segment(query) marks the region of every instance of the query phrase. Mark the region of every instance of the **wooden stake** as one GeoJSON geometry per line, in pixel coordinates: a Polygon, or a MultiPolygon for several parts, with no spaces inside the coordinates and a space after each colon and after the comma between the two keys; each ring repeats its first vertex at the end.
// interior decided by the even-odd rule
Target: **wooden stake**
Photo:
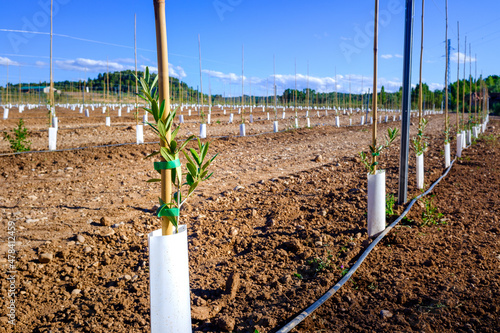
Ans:
{"type": "Polygon", "coordinates": [[[465,123],[464,119],[465,109],[465,99],[466,79],[466,65],[467,45],[467,36],[465,36],[464,58],[464,62],[463,81],[462,102],[462,116],[461,114],[462,127],[463,125],[465,130],[465,123]]]}
{"type": "Polygon", "coordinates": [[[139,119],[138,100],[138,88],[137,67],[137,47],[136,26],[136,14],[134,14],[134,46],[135,66],[135,95],[136,93],[135,100],[135,105],[136,125],[140,124],[139,123],[139,119]]]}
{"type": "Polygon", "coordinates": [[[202,117],[202,123],[204,123],[203,116],[203,109],[202,111],[203,105],[203,91],[202,78],[202,74],[201,55],[201,44],[200,35],[198,35],[199,49],[199,59],[200,77],[200,82],[201,100],[201,109],[200,114],[202,117]]]}
{"type": "MultiPolygon", "coordinates": [[[[169,83],[168,80],[169,75],[168,68],[168,59],[167,38],[165,12],[165,0],[153,0],[155,12],[156,38],[157,48],[158,75],[159,103],[165,102],[165,111],[162,119],[165,120],[170,112],[169,83]]],[[[162,170],[161,175],[161,197],[163,201],[167,203],[171,201],[172,192],[171,175],[171,170],[162,170]]],[[[173,226],[170,222],[167,217],[162,217],[162,235],[169,235],[173,234],[173,226]]],[[[166,138],[169,142],[170,139],[170,132],[166,132],[166,138]]],[[[161,147],[165,147],[166,143],[162,140],[160,142],[161,147]]]]}
{"type": "Polygon", "coordinates": [[[423,123],[422,122],[423,115],[422,104],[422,96],[423,92],[422,81],[422,72],[423,62],[424,36],[424,0],[422,0],[422,6],[421,27],[421,46],[420,59],[419,80],[419,101],[418,99],[419,107],[419,124],[423,123]]]}
{"type": "Polygon", "coordinates": [[[445,43],[446,54],[445,63],[446,63],[445,68],[446,66],[445,75],[445,130],[448,134],[449,132],[449,126],[448,105],[448,70],[449,72],[448,63],[448,56],[449,58],[448,49],[448,0],[445,1],[446,20],[446,24],[445,43]]]}
{"type": "MultiPolygon", "coordinates": [[[[52,59],[53,39],[53,0],[51,0],[51,22],[50,43],[50,88],[49,93],[50,103],[50,107],[52,107],[55,105],[54,102],[54,89],[53,74],[52,59]]],[[[50,126],[52,126],[52,117],[49,118],[50,126]]]]}
{"type": "MultiPolygon", "coordinates": [[[[378,28],[379,6],[379,1],[375,0],[375,7],[374,30],[374,63],[373,86],[373,95],[372,102],[373,116],[374,120],[372,126],[372,145],[376,150],[377,142],[377,83],[378,61],[378,28]]],[[[372,163],[377,162],[377,156],[372,156],[372,163]]],[[[374,169],[375,174],[378,168],[375,164],[374,169]]]]}
{"type": "Polygon", "coordinates": [[[459,50],[460,46],[459,39],[459,22],[457,22],[457,37],[458,41],[457,46],[458,44],[457,57],[458,57],[457,62],[457,82],[456,103],[456,117],[457,135],[459,134],[460,130],[459,116],[460,110],[459,112],[460,88],[459,76],[460,64],[460,54],[459,50]]]}

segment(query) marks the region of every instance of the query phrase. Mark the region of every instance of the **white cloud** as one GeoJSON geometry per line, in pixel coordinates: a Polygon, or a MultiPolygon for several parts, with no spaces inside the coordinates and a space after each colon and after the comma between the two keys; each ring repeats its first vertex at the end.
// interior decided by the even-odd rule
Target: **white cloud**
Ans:
{"type": "Polygon", "coordinates": [[[123,63],[135,64],[135,60],[132,58],[118,58],[113,60],[114,62],[123,63]]]}
{"type": "MultiPolygon", "coordinates": [[[[169,63],[169,76],[170,76],[182,79],[187,76],[184,70],[181,66],[176,66],[169,63]]],[[[157,73],[159,69],[155,66],[151,66],[141,65],[140,68],[143,72],[147,67],[149,67],[149,71],[152,72],[157,73]]]]}
{"type": "Polygon", "coordinates": [[[428,84],[430,92],[431,91],[440,90],[444,89],[444,84],[438,83],[431,83],[429,84],[428,84]]]}
{"type": "Polygon", "coordinates": [[[470,55],[466,57],[464,53],[460,52],[461,53],[455,52],[450,56],[451,61],[457,63],[459,59],[461,63],[463,63],[465,58],[466,63],[467,62],[472,61],[472,62],[476,62],[476,58],[475,57],[471,57],[470,55]]]}
{"type": "Polygon", "coordinates": [[[390,54],[384,54],[380,56],[382,57],[380,58],[386,59],[390,59],[394,56],[390,54]]]}
{"type": "Polygon", "coordinates": [[[109,71],[121,71],[131,67],[131,66],[126,67],[118,62],[102,60],[97,60],[81,58],[78,58],[74,60],[57,60],[55,63],[60,69],[74,71],[104,72],[106,72],[109,67],[109,71]]]}
{"type": "Polygon", "coordinates": [[[341,36],[340,39],[344,41],[352,40],[352,38],[351,37],[347,37],[341,36]]]}
{"type": "Polygon", "coordinates": [[[41,67],[47,66],[48,64],[42,61],[36,61],[35,64],[36,66],[41,67]]]}
{"type": "Polygon", "coordinates": [[[403,56],[399,54],[398,54],[393,55],[397,58],[403,58],[403,56]]]}
{"type": "Polygon", "coordinates": [[[7,63],[9,66],[17,66],[21,65],[17,62],[10,59],[6,57],[0,57],[0,65],[5,65],[6,67],[7,63]]]}

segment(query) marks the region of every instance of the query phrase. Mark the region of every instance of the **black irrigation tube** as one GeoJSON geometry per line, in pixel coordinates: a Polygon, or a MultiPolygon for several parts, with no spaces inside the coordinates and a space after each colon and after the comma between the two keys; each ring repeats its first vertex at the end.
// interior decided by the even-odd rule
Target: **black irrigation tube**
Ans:
{"type": "Polygon", "coordinates": [[[330,298],[332,297],[334,293],[342,287],[352,276],[375,247],[390,231],[393,228],[403,219],[417,200],[431,192],[436,185],[446,176],[451,169],[456,159],[455,158],[443,175],[434,182],[429,188],[429,189],[412,200],[402,214],[391,224],[372,242],[342,279],[319,299],[301,313],[280,329],[276,333],[287,333],[299,324],[330,298]]]}

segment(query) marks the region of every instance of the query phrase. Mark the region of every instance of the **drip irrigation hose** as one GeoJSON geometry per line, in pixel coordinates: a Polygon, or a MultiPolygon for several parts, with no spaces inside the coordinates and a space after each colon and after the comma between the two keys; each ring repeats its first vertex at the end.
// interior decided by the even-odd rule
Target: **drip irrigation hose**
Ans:
{"type": "Polygon", "coordinates": [[[435,186],[446,176],[451,169],[456,159],[454,159],[441,177],[436,180],[429,188],[429,189],[412,200],[402,214],[379,235],[368,247],[342,279],[319,299],[287,324],[277,331],[277,333],[287,333],[299,324],[330,298],[332,297],[334,293],[338,290],[347,282],[360,266],[374,248],[390,231],[393,228],[406,216],[415,202],[432,191],[435,186]]]}

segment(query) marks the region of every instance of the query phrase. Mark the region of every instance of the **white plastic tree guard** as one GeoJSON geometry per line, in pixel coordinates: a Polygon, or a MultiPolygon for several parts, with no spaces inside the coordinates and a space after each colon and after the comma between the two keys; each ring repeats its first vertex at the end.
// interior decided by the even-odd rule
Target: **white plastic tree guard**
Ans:
{"type": "Polygon", "coordinates": [[[51,151],[52,151],[56,150],[57,144],[57,129],[53,127],[50,127],[48,130],[49,149],[51,151]]]}
{"type": "Polygon", "coordinates": [[[106,117],[105,121],[105,125],[109,127],[110,127],[111,122],[110,121],[110,117],[108,117],[110,116],[106,117]]]}
{"type": "Polygon", "coordinates": [[[205,138],[206,138],[207,133],[206,124],[200,124],[200,138],[204,139],[205,138]]]}
{"type": "Polygon", "coordinates": [[[162,229],[154,231],[148,235],[150,282],[151,333],[176,332],[192,332],[191,319],[189,275],[187,229],[186,225],[180,225],[178,233],[166,236],[162,236],[162,229]]]}
{"type": "Polygon", "coordinates": [[[363,116],[361,116],[361,120],[360,124],[363,125],[365,122],[365,117],[363,116]]]}
{"type": "Polygon", "coordinates": [[[207,115],[207,124],[210,124],[211,122],[211,115],[209,112],[207,115]]]}
{"type": "Polygon", "coordinates": [[[57,131],[58,127],[58,119],[57,117],[53,117],[52,122],[53,126],[57,131]]]}
{"type": "Polygon", "coordinates": [[[267,114],[267,120],[270,120],[270,116],[268,111],[267,114]]]}
{"type": "Polygon", "coordinates": [[[106,106],[103,106],[102,111],[103,114],[107,113],[106,112],[106,106]]]}
{"type": "Polygon", "coordinates": [[[386,184],[385,181],[385,170],[377,170],[376,174],[372,175],[368,174],[368,196],[367,219],[368,236],[372,237],[376,236],[384,230],[386,226],[385,201],[386,192],[385,189],[386,184]]]}
{"type": "Polygon", "coordinates": [[[90,114],[88,109],[86,109],[85,112],[85,117],[90,117],[90,114]]]}
{"type": "Polygon", "coordinates": [[[121,117],[122,115],[122,110],[120,107],[118,110],[118,117],[121,117]]]}
{"type": "Polygon", "coordinates": [[[273,132],[276,133],[278,132],[278,121],[274,121],[273,124],[273,132]]]}
{"type": "Polygon", "coordinates": [[[419,189],[423,189],[424,187],[424,155],[423,153],[419,155],[416,155],[416,174],[417,188],[419,189]]]}
{"type": "Polygon", "coordinates": [[[466,132],[464,130],[461,132],[462,136],[462,148],[466,148],[467,147],[466,142],[466,132]]]}
{"type": "Polygon", "coordinates": [[[147,123],[148,121],[148,116],[146,112],[143,116],[143,123],[147,123]]]}
{"type": "Polygon", "coordinates": [[[286,115],[285,111],[283,111],[282,115],[282,119],[285,119],[286,115]]]}
{"type": "Polygon", "coordinates": [[[230,123],[234,122],[233,121],[233,113],[230,113],[229,122],[230,123]]]}
{"type": "Polygon", "coordinates": [[[339,116],[336,116],[335,119],[335,123],[336,127],[340,127],[339,116]]]}
{"type": "Polygon", "coordinates": [[[249,122],[252,123],[254,122],[253,115],[254,114],[250,114],[249,118],[249,122]]]}
{"type": "Polygon", "coordinates": [[[349,126],[352,126],[352,119],[349,119],[349,126]]]}
{"type": "Polygon", "coordinates": [[[306,118],[310,117],[309,116],[309,111],[306,111],[306,118]]]}
{"type": "Polygon", "coordinates": [[[319,109],[317,112],[317,116],[319,119],[320,116],[319,109]]]}
{"type": "Polygon", "coordinates": [[[310,125],[310,118],[306,118],[307,125],[307,129],[308,128],[312,127],[310,125]]]}
{"type": "Polygon", "coordinates": [[[445,163],[445,168],[448,168],[450,165],[450,143],[446,143],[444,147],[445,163]]]}
{"type": "Polygon", "coordinates": [[[295,118],[295,128],[299,128],[298,119],[299,118],[295,118]]]}
{"type": "Polygon", "coordinates": [[[179,115],[179,123],[184,123],[184,115],[179,115]]]}
{"type": "Polygon", "coordinates": [[[457,157],[461,157],[462,149],[463,145],[462,144],[462,134],[457,134],[457,148],[456,155],[457,157]]]}
{"type": "Polygon", "coordinates": [[[245,128],[245,124],[240,124],[239,128],[240,134],[240,136],[244,137],[246,134],[245,128]]]}
{"type": "Polygon", "coordinates": [[[8,119],[9,111],[9,109],[8,108],[4,108],[3,117],[4,120],[8,119]]]}
{"type": "Polygon", "coordinates": [[[137,126],[136,124],[136,143],[139,144],[140,144],[144,143],[143,126],[142,124],[138,124],[137,126]]]}

